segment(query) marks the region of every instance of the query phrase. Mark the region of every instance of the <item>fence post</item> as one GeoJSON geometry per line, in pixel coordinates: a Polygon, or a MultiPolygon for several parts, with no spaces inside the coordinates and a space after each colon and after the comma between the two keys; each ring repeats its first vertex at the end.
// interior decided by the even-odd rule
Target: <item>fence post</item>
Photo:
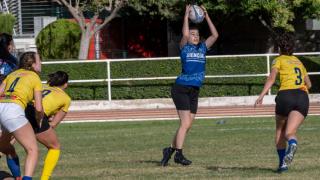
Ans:
{"type": "MultiPolygon", "coordinates": [[[[271,71],[270,68],[270,54],[267,54],[267,73],[269,77],[271,71]]],[[[268,95],[271,95],[271,87],[268,91],[268,95]]]]}
{"type": "Polygon", "coordinates": [[[111,74],[110,61],[107,61],[107,75],[108,89],[108,101],[111,101],[112,100],[111,95],[111,74]]]}

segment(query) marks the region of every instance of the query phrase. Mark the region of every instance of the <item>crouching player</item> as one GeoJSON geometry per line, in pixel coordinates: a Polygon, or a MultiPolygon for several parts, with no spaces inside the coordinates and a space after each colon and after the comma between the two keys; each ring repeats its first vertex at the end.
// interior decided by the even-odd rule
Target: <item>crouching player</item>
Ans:
{"type": "MultiPolygon", "coordinates": [[[[43,171],[42,170],[41,180],[45,180],[49,179],[58,161],[60,154],[60,144],[56,133],[54,129],[63,120],[67,113],[70,105],[71,101],[70,97],[64,92],[68,85],[68,74],[62,71],[57,71],[56,73],[50,74],[46,85],[43,86],[42,99],[43,106],[44,112],[44,117],[40,126],[37,123],[35,116],[35,109],[33,105],[28,105],[25,111],[26,116],[32,126],[34,131],[36,135],[36,139],[42,144],[48,148],[48,152],[45,159],[43,171]]],[[[8,164],[9,169],[19,169],[19,164],[8,164]]],[[[15,159],[19,158],[16,155],[15,159]]]]}

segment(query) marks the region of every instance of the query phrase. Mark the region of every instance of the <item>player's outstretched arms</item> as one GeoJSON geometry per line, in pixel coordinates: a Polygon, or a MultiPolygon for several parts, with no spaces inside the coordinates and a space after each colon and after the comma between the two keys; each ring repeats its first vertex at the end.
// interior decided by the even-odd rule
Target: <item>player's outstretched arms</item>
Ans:
{"type": "Polygon", "coordinates": [[[188,42],[189,34],[189,14],[191,5],[187,5],[186,8],[185,12],[183,25],[182,30],[182,34],[183,36],[180,42],[180,48],[181,48],[188,42]]]}
{"type": "Polygon", "coordinates": [[[203,10],[205,14],[205,18],[208,24],[211,34],[212,35],[208,37],[205,42],[208,49],[214,44],[219,36],[218,32],[217,31],[215,26],[211,20],[211,19],[207,12],[205,7],[203,6],[200,7],[203,9],[203,10]]]}

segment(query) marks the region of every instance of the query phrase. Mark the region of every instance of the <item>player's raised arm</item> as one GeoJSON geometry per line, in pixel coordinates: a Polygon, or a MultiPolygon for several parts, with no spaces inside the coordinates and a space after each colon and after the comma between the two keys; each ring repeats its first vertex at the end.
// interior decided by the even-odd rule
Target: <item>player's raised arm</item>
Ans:
{"type": "Polygon", "coordinates": [[[188,42],[189,34],[189,14],[191,5],[187,5],[186,8],[184,18],[182,30],[182,35],[183,35],[181,40],[180,43],[180,48],[181,48],[188,42]]]}
{"type": "Polygon", "coordinates": [[[211,19],[206,10],[204,6],[201,6],[202,10],[203,9],[205,16],[205,18],[208,24],[211,34],[212,35],[208,37],[205,42],[208,49],[215,43],[219,35],[217,31],[215,26],[211,20],[211,19]]]}

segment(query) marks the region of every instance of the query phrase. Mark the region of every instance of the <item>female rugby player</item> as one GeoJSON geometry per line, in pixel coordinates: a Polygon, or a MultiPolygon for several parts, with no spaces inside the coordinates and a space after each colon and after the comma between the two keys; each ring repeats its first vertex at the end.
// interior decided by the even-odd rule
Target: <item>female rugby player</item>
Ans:
{"type": "Polygon", "coordinates": [[[256,101],[255,106],[262,104],[265,95],[274,83],[278,74],[280,74],[280,88],[275,100],[276,102],[276,125],[275,142],[279,159],[279,166],[277,171],[281,173],[282,172],[288,170],[288,166],[292,161],[298,145],[296,133],[298,128],[303,122],[308,113],[309,104],[308,91],[311,87],[311,83],[306,70],[304,66],[297,57],[293,56],[294,42],[293,35],[289,33],[284,33],[279,36],[277,41],[280,51],[280,56],[275,59],[272,64],[272,70],[268,78],[260,95],[256,101]],[[288,142],[288,148],[286,149],[288,142]]]}
{"type": "Polygon", "coordinates": [[[172,88],[171,92],[172,98],[176,107],[178,115],[180,119],[180,125],[176,132],[170,147],[164,148],[163,151],[163,157],[161,161],[161,166],[167,166],[172,154],[175,152],[174,161],[179,164],[186,165],[190,165],[192,162],[185,157],[182,152],[183,144],[187,133],[191,127],[191,126],[196,114],[198,106],[198,100],[199,90],[204,80],[205,76],[206,52],[214,44],[218,37],[218,33],[204,7],[202,6],[205,14],[205,18],[208,24],[211,34],[204,42],[200,42],[199,30],[196,28],[189,28],[189,21],[188,19],[191,6],[187,5],[186,7],[183,26],[182,30],[183,36],[180,43],[180,54],[182,66],[182,73],[177,78],[175,83],[172,88]]]}
{"type": "MultiPolygon", "coordinates": [[[[0,151],[7,155],[10,162],[8,163],[19,164],[18,159],[15,159],[15,152],[12,145],[9,143],[13,135],[18,142],[23,146],[27,154],[25,161],[25,172],[23,180],[28,180],[32,178],[38,159],[38,148],[35,135],[30,124],[25,116],[24,110],[28,103],[34,100],[35,107],[36,121],[40,125],[43,114],[42,101],[42,86],[41,81],[37,73],[41,71],[41,64],[39,55],[34,52],[25,52],[20,59],[19,69],[9,74],[4,80],[0,87],[0,121],[2,129],[2,134],[0,140],[0,151]]],[[[20,173],[20,170],[16,173],[20,173]]]]}
{"type": "MultiPolygon", "coordinates": [[[[36,135],[37,140],[42,144],[48,148],[48,152],[45,159],[44,166],[41,177],[41,180],[48,180],[51,176],[54,169],[58,161],[60,154],[60,144],[56,133],[54,129],[63,120],[67,113],[71,102],[71,99],[64,90],[68,87],[68,73],[61,71],[56,72],[48,75],[47,85],[44,85],[42,93],[42,102],[44,111],[44,115],[41,126],[39,126],[36,119],[35,112],[35,106],[32,104],[28,104],[25,111],[27,119],[29,120],[36,135]]],[[[18,159],[18,157],[14,150],[11,154],[14,154],[16,159],[18,159]]],[[[19,169],[20,168],[18,164],[14,168],[19,169]]],[[[11,166],[8,164],[9,168],[11,166]]]]}

